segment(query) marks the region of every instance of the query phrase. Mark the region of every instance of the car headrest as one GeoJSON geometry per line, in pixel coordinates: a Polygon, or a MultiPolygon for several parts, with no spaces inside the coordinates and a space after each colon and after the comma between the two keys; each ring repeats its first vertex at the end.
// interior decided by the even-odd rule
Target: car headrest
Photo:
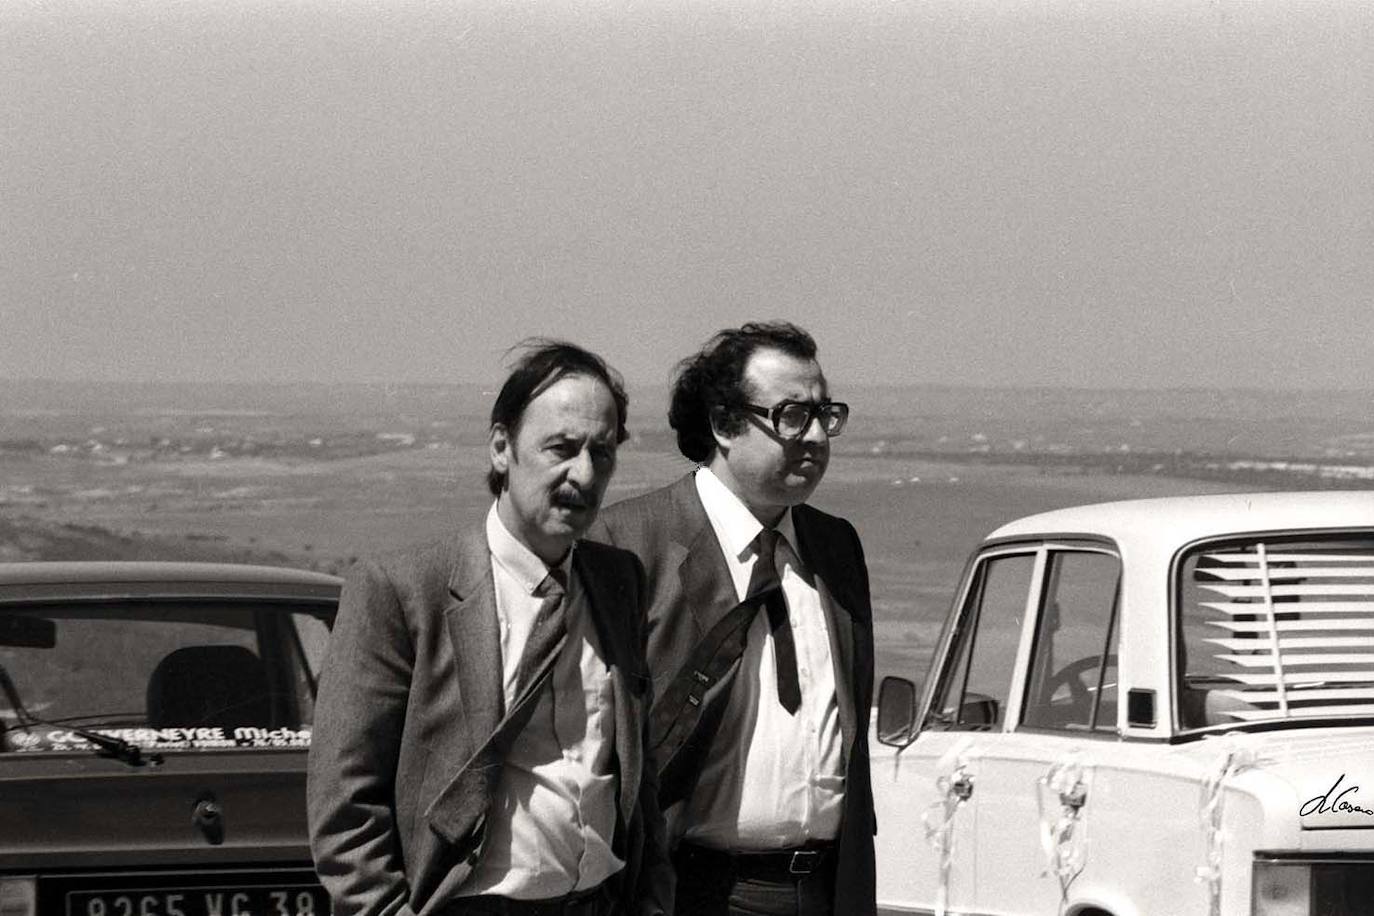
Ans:
{"type": "Polygon", "coordinates": [[[232,645],[187,646],[176,650],[162,659],[152,673],[147,690],[147,714],[150,727],[215,727],[264,726],[272,724],[271,693],[265,667],[260,658],[247,648],[232,645]]]}

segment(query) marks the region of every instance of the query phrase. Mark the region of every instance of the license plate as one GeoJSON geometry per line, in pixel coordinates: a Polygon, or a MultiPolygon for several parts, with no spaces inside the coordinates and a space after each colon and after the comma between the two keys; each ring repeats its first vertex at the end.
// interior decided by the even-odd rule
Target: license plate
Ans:
{"type": "Polygon", "coordinates": [[[330,908],[326,894],[318,884],[284,884],[263,886],[230,886],[101,890],[69,891],[66,895],[66,916],[329,916],[330,908]]]}

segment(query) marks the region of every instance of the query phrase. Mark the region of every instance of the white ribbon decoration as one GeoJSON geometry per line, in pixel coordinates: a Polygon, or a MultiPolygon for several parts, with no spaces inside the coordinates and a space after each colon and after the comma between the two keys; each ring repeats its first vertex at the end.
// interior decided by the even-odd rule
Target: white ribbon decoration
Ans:
{"type": "Polygon", "coordinates": [[[1036,782],[1036,796],[1039,815],[1040,839],[1047,866],[1042,875],[1054,875],[1060,886],[1060,914],[1066,911],[1069,887],[1081,872],[1086,862],[1088,847],[1086,827],[1079,818],[1085,799],[1084,769],[1077,750],[1071,750],[1063,761],[1055,764],[1036,782]]]}
{"type": "Polygon", "coordinates": [[[1220,905],[1225,834],[1223,823],[1225,793],[1232,779],[1240,772],[1255,765],[1256,759],[1254,752],[1230,743],[1218,759],[1218,763],[1202,784],[1199,814],[1204,836],[1205,863],[1197,867],[1195,880],[1208,886],[1209,916],[1220,916],[1220,905]]]}
{"type": "Polygon", "coordinates": [[[935,767],[935,785],[941,799],[932,803],[921,816],[927,842],[937,854],[939,879],[934,916],[947,916],[949,875],[954,851],[953,829],[955,816],[966,799],[956,788],[956,783],[969,780],[968,766],[971,758],[972,737],[964,736],[937,761],[935,767]]]}

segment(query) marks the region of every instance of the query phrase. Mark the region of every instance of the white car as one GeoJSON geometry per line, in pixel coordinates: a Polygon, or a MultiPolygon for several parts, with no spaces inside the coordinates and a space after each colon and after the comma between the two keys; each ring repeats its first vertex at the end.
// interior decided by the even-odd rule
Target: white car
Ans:
{"type": "Polygon", "coordinates": [[[1101,916],[1353,916],[1374,913],[1374,492],[1310,492],[1139,500],[1067,509],[1021,519],[993,531],[970,559],[921,699],[910,680],[887,678],[881,684],[872,769],[878,824],[879,912],[1101,916]]]}

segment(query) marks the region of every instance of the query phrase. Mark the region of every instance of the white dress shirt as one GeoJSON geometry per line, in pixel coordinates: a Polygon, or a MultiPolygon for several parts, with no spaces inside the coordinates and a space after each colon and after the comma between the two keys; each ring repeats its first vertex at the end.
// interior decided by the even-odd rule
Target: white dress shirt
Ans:
{"type": "MultiPolygon", "coordinates": [[[[793,630],[802,703],[794,716],[778,702],[774,642],[765,611],[759,611],[748,631],[745,651],[729,696],[723,719],[694,791],[673,816],[675,830],[690,841],[721,850],[758,851],[801,846],[809,840],[832,840],[838,833],[843,804],[844,780],[841,732],[829,630],[820,597],[795,550],[795,531],[789,509],[777,527],[780,535],[775,559],[793,630]]],[[[756,556],[756,537],[763,527],[744,504],[706,467],[695,473],[696,488],[721,548],[739,599],[745,596],[756,556]]]]}
{"type": "MultiPolygon", "coordinates": [[[[593,625],[585,593],[575,575],[569,575],[565,598],[569,637],[536,704],[529,722],[516,738],[504,766],[488,816],[486,845],[471,877],[463,886],[459,895],[493,894],[527,900],[551,898],[594,887],[624,866],[611,847],[616,821],[617,783],[611,762],[614,750],[614,705],[610,674],[593,625]]],[[[543,600],[541,587],[549,568],[504,527],[494,504],[487,517],[486,532],[491,554],[500,637],[506,710],[515,702],[517,666],[543,600]]],[[[561,565],[570,573],[571,551],[561,565]]]]}

